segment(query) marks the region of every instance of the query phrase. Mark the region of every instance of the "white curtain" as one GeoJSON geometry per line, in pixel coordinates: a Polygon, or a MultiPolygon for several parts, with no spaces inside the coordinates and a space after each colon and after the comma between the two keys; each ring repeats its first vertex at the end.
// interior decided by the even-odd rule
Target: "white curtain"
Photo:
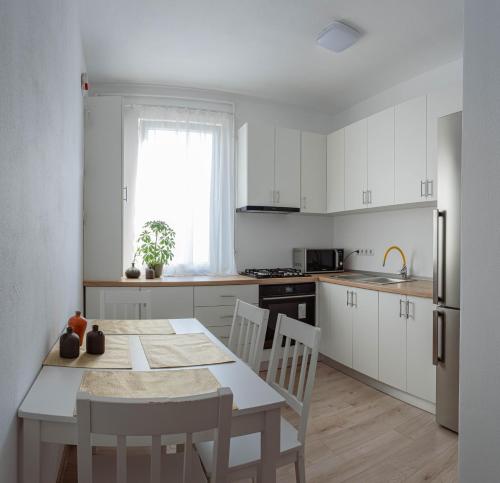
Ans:
{"type": "MultiPolygon", "coordinates": [[[[124,257],[135,251],[135,243],[144,223],[149,220],[164,220],[176,231],[174,257],[166,269],[166,274],[235,274],[234,247],[234,116],[229,113],[178,107],[132,106],[126,110],[124,127],[125,141],[125,169],[124,178],[127,185],[128,198],[124,212],[124,257]]],[[[124,265],[128,265],[130,260],[124,260],[124,265]]]]}

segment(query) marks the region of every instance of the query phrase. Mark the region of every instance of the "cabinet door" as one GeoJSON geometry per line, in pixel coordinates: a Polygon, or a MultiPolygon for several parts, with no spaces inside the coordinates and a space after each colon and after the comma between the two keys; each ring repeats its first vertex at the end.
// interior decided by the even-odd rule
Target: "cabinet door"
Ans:
{"type": "Polygon", "coordinates": [[[152,318],[189,318],[193,317],[193,287],[153,287],[151,288],[142,288],[139,290],[146,290],[150,292],[151,300],[151,314],[152,318]]]}
{"type": "Polygon", "coordinates": [[[428,183],[428,200],[435,200],[437,192],[437,124],[438,118],[462,110],[462,90],[459,86],[455,88],[449,88],[433,92],[427,96],[427,164],[426,175],[428,183]]]}
{"type": "Polygon", "coordinates": [[[321,304],[325,304],[321,310],[320,308],[322,333],[321,342],[321,352],[336,361],[348,367],[352,367],[352,311],[347,305],[347,296],[348,288],[343,286],[325,283],[322,283],[321,304]]]}
{"type": "Polygon", "coordinates": [[[350,125],[345,128],[345,209],[348,210],[358,209],[366,207],[365,201],[366,197],[364,193],[367,189],[367,119],[362,120],[350,125]]]}
{"type": "Polygon", "coordinates": [[[238,144],[238,206],[251,205],[273,205],[274,181],[275,133],[274,126],[254,123],[256,124],[246,124],[239,129],[238,144]]]}
{"type": "Polygon", "coordinates": [[[407,322],[407,392],[431,402],[435,402],[436,392],[436,369],[432,362],[433,327],[432,314],[432,300],[423,298],[412,297],[408,297],[409,316],[407,322]]]}
{"type": "Polygon", "coordinates": [[[404,315],[405,309],[406,297],[396,294],[392,294],[380,292],[379,295],[379,380],[389,385],[397,388],[406,392],[406,319],[404,315]]]}
{"type": "Polygon", "coordinates": [[[276,144],[275,167],[275,205],[286,207],[295,207],[300,208],[300,131],[292,129],[282,128],[276,128],[276,144]]]}
{"type": "Polygon", "coordinates": [[[98,96],[86,98],[84,193],[84,223],[83,264],[84,280],[111,280],[119,278],[122,274],[122,198],[122,102],[120,96],[98,96]]]}
{"type": "Polygon", "coordinates": [[[367,123],[368,188],[369,192],[368,200],[370,206],[387,206],[394,203],[394,117],[395,109],[392,107],[374,115],[368,118],[367,123]]]}
{"type": "Polygon", "coordinates": [[[411,203],[425,200],[426,159],[427,151],[426,140],[427,134],[427,118],[426,97],[423,96],[395,106],[395,203],[411,203]]]}
{"type": "Polygon", "coordinates": [[[326,209],[326,136],[317,133],[301,132],[301,212],[310,213],[325,213],[326,209]]]}
{"type": "Polygon", "coordinates": [[[353,368],[358,371],[378,380],[378,362],[379,358],[378,345],[378,292],[369,290],[354,289],[352,314],[353,316],[352,322],[353,332],[353,368]]]}
{"type": "Polygon", "coordinates": [[[345,130],[341,129],[327,136],[327,212],[332,213],[342,211],[345,209],[344,197],[345,189],[345,130]]]}

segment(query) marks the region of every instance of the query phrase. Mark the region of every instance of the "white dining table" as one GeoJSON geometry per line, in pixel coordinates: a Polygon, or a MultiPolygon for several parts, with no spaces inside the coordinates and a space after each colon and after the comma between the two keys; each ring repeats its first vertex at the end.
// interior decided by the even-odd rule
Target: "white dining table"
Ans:
{"type": "MultiPolygon", "coordinates": [[[[42,472],[41,444],[52,443],[63,445],[75,445],[77,441],[77,429],[75,411],[76,397],[85,369],[53,366],[43,366],[34,383],[25,397],[18,411],[18,417],[22,419],[22,478],[24,483],[39,483],[42,472]]],[[[205,333],[218,347],[234,356],[235,362],[200,366],[209,368],[221,385],[232,390],[237,408],[233,411],[232,434],[234,436],[260,432],[262,461],[261,482],[274,483],[276,479],[276,464],[279,458],[280,448],[280,410],[285,404],[284,398],[255,373],[202,325],[197,319],[170,319],[173,328],[177,334],[196,333],[205,333]]],[[[132,371],[167,370],[172,369],[150,369],[138,335],[128,335],[131,361],[132,371]]],[[[93,440],[93,444],[103,446],[116,444],[109,437],[103,436],[93,440]]],[[[164,440],[162,444],[181,444],[183,440],[174,436],[164,440]]],[[[198,440],[211,439],[211,433],[198,435],[198,440]]],[[[131,446],[141,445],[140,438],[127,442],[131,446]]]]}

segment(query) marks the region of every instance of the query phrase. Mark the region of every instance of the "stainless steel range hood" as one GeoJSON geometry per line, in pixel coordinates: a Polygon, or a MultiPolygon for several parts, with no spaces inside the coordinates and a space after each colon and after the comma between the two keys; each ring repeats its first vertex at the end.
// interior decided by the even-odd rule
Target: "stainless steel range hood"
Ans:
{"type": "Polygon", "coordinates": [[[236,209],[236,212],[241,213],[268,213],[283,214],[296,213],[300,212],[300,208],[294,207],[265,206],[247,205],[249,206],[244,206],[236,209]]]}

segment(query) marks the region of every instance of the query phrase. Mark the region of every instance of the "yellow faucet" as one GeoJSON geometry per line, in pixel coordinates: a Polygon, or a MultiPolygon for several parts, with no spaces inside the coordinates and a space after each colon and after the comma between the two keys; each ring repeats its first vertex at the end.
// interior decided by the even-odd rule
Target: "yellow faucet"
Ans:
{"type": "Polygon", "coordinates": [[[386,251],[384,255],[383,262],[383,266],[385,266],[387,257],[389,253],[393,250],[395,250],[399,252],[402,258],[403,264],[402,268],[400,272],[403,279],[407,279],[408,277],[408,271],[407,266],[406,257],[403,251],[400,247],[394,245],[389,247],[386,251]]]}

